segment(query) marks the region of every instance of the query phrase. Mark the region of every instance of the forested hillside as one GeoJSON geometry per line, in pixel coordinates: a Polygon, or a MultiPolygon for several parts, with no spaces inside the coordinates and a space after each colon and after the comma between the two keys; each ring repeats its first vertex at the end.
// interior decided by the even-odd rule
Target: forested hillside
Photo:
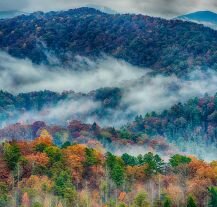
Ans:
{"type": "Polygon", "coordinates": [[[134,132],[138,131],[139,133],[143,132],[151,136],[161,135],[165,136],[170,140],[178,139],[180,137],[187,139],[193,139],[202,137],[208,143],[217,143],[217,95],[213,96],[208,96],[207,94],[202,98],[194,98],[185,103],[179,103],[173,106],[169,110],[165,110],[161,113],[151,112],[153,113],[147,113],[144,117],[140,116],[137,116],[134,122],[127,127],[130,131],[134,132]]]}
{"type": "Polygon", "coordinates": [[[127,14],[122,15],[118,14],[114,15],[102,13],[94,9],[88,8],[81,8],[72,10],[60,12],[51,12],[47,13],[37,12],[26,16],[24,15],[10,19],[0,21],[0,49],[5,51],[14,56],[20,58],[29,58],[35,63],[48,63],[55,64],[51,59],[55,56],[65,65],[69,64],[75,56],[86,56],[91,58],[98,57],[103,54],[123,59],[134,65],[151,68],[158,72],[169,74],[174,73],[181,76],[185,76],[187,72],[192,70],[197,67],[216,69],[217,53],[217,32],[213,30],[197,24],[175,20],[167,20],[147,16],[127,14]]]}
{"type": "MultiPolygon", "coordinates": [[[[78,114],[76,121],[73,116],[67,121],[58,122],[54,124],[44,121],[32,119],[35,122],[20,119],[20,123],[7,125],[0,130],[0,138],[3,140],[21,140],[23,139],[28,140],[33,139],[39,134],[42,129],[48,130],[53,137],[54,143],[60,146],[66,141],[86,144],[92,141],[97,141],[106,148],[114,152],[126,147],[141,146],[145,150],[149,150],[168,155],[179,151],[196,155],[208,160],[213,160],[217,155],[216,151],[217,143],[217,119],[216,121],[217,100],[216,96],[210,96],[206,95],[202,98],[195,98],[191,99],[186,102],[176,104],[160,113],[154,112],[147,113],[145,116],[138,115],[135,120],[119,127],[115,127],[101,126],[101,122],[96,123],[92,122],[88,124],[82,122],[81,119],[91,114],[98,117],[103,116],[109,119],[115,112],[120,110],[117,100],[117,89],[110,90],[106,89],[103,90],[111,93],[107,100],[104,92],[98,97],[95,93],[95,97],[101,98],[102,103],[108,103],[95,110],[90,111],[85,114],[78,114]],[[209,152],[206,153],[206,148],[209,148],[209,152]]],[[[26,94],[36,105],[38,100],[43,100],[43,103],[52,104],[53,100],[51,95],[49,101],[43,98],[47,94],[54,94],[54,97],[61,96],[59,93],[46,92],[38,93],[26,94]]],[[[4,113],[1,114],[4,119],[9,119],[10,117],[20,116],[24,110],[27,114],[28,109],[20,108],[21,112],[18,116],[15,112],[17,110],[11,111],[6,108],[8,116],[3,117],[4,113]]],[[[24,95],[24,94],[14,97],[14,100],[23,100],[17,97],[24,95]]],[[[37,118],[37,113],[43,113],[36,110],[35,115],[37,118]]],[[[44,112],[45,118],[48,114],[44,112]]],[[[30,111],[34,109],[31,107],[30,111]]],[[[69,94],[75,94],[72,92],[69,94]]]]}
{"type": "MultiPolygon", "coordinates": [[[[133,139],[134,135],[138,136],[142,133],[150,136],[162,136],[167,138],[171,141],[183,138],[191,140],[195,137],[201,138],[208,143],[217,143],[217,96],[210,96],[206,94],[203,98],[196,97],[191,99],[186,102],[176,104],[160,113],[158,112],[150,112],[145,115],[140,115],[132,114],[131,116],[136,117],[134,121],[123,127],[126,131],[126,139],[133,139]]],[[[77,93],[70,91],[69,92],[57,93],[49,91],[45,91],[19,94],[15,96],[9,93],[1,91],[0,95],[1,121],[2,121],[12,118],[19,117],[21,113],[34,111],[39,113],[45,109],[53,108],[64,101],[70,101],[69,104],[75,102],[80,99],[85,100],[84,98],[100,103],[99,107],[87,112],[84,116],[93,115],[97,117],[104,116],[110,117],[114,113],[125,107],[127,111],[127,106],[122,106],[121,102],[123,94],[121,90],[117,88],[105,88],[90,92],[87,94],[77,93]]],[[[82,115],[77,117],[82,119],[82,115]]]]}

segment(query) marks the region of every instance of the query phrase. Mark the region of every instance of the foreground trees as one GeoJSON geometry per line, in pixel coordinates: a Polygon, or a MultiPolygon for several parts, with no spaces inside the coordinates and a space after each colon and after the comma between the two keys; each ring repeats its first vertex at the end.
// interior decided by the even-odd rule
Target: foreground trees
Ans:
{"type": "Polygon", "coordinates": [[[0,174],[0,207],[42,207],[46,206],[63,207],[68,207],[72,206],[81,207],[178,207],[205,207],[209,204],[210,207],[217,207],[217,177],[216,162],[207,163],[194,157],[183,156],[178,154],[171,156],[168,163],[165,163],[160,156],[149,152],[143,155],[133,156],[125,153],[120,157],[109,152],[105,153],[81,144],[68,144],[61,148],[53,145],[52,138],[48,132],[43,130],[40,136],[35,140],[31,142],[18,141],[16,142],[7,142],[2,145],[2,154],[0,154],[0,163],[7,173],[0,174]]]}

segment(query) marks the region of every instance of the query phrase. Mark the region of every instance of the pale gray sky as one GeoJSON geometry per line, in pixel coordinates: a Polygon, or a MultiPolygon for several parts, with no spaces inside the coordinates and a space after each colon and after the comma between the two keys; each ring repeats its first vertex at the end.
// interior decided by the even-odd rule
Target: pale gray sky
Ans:
{"type": "Polygon", "coordinates": [[[199,10],[208,10],[217,11],[217,0],[0,0],[0,10],[15,10],[34,11],[43,10],[41,11],[60,10],[64,10],[84,6],[90,4],[94,4],[108,7],[119,12],[139,13],[151,15],[156,16],[169,17],[173,17],[182,14],[188,13],[199,10]]]}

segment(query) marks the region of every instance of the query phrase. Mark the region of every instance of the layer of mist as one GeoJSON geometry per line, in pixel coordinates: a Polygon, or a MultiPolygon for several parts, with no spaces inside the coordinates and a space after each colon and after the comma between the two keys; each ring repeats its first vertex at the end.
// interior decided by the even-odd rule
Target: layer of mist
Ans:
{"type": "Polygon", "coordinates": [[[122,89],[123,93],[119,107],[115,109],[109,109],[110,116],[98,117],[93,116],[92,112],[102,106],[102,104],[93,100],[89,100],[86,98],[74,99],[59,103],[49,108],[45,108],[39,112],[28,111],[22,114],[17,120],[13,120],[14,122],[19,121],[25,122],[33,120],[42,120],[51,123],[65,122],[72,119],[78,119],[85,122],[98,122],[103,126],[107,125],[112,126],[121,126],[132,120],[138,114],[144,115],[148,112],[155,111],[159,112],[170,107],[178,102],[184,102],[193,97],[200,97],[207,93],[213,96],[217,91],[217,73],[211,70],[205,71],[197,70],[189,74],[187,79],[180,79],[174,75],[168,76],[157,75],[153,76],[150,69],[135,67],[123,61],[108,57],[101,58],[95,61],[85,58],[77,57],[75,62],[71,62],[72,68],[62,68],[58,66],[52,68],[44,65],[34,65],[30,60],[22,60],[14,58],[5,53],[0,52],[0,88],[5,91],[8,91],[14,94],[25,92],[48,90],[60,92],[72,90],[78,93],[80,92],[87,93],[98,88],[111,87],[118,87],[122,89]]]}
{"type": "MultiPolygon", "coordinates": [[[[95,62],[83,57],[76,57],[76,61],[72,63],[70,68],[62,68],[58,66],[51,67],[43,65],[35,65],[29,60],[16,59],[3,52],[0,52],[0,89],[16,94],[22,92],[27,92],[44,90],[48,90],[61,92],[65,90],[73,90],[76,92],[88,92],[95,89],[105,87],[118,87],[122,85],[123,81],[131,80],[136,79],[147,73],[139,68],[132,66],[127,63],[123,61],[119,61],[115,59],[108,57],[103,58],[95,61],[95,62]]],[[[56,57],[50,57],[51,61],[49,62],[57,62],[56,57]]]]}

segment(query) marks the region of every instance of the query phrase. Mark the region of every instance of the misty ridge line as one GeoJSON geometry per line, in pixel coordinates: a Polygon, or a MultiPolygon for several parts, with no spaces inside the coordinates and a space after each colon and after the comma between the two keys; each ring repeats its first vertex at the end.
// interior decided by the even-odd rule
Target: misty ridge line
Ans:
{"type": "Polygon", "coordinates": [[[217,30],[217,24],[205,21],[200,21],[188,19],[187,18],[185,19],[180,19],[183,21],[188,22],[192,22],[197,24],[201,24],[205,27],[212,28],[210,29],[217,30]]]}
{"type": "Polygon", "coordinates": [[[12,55],[19,58],[29,57],[35,63],[50,63],[49,57],[46,55],[46,51],[56,54],[63,64],[67,64],[71,60],[77,55],[81,55],[94,58],[101,56],[102,53],[127,60],[129,63],[143,67],[150,67],[158,72],[167,74],[173,72],[180,76],[185,75],[186,69],[191,68],[195,65],[215,67],[215,60],[216,31],[194,23],[186,23],[180,20],[168,20],[140,15],[131,14],[119,15],[111,15],[100,12],[90,8],[78,8],[65,11],[42,13],[44,12],[36,12],[29,16],[21,16],[11,19],[5,20],[1,20],[0,24],[2,37],[0,43],[1,50],[7,51],[12,55]],[[186,41],[183,37],[182,30],[191,40],[188,49],[184,46],[186,41]],[[16,36],[19,32],[30,35],[20,36],[16,36]],[[205,56],[209,53],[209,61],[205,56]],[[172,37],[177,32],[177,38],[172,37]],[[121,26],[120,21],[126,22],[121,26]],[[92,37],[91,33],[95,34],[95,38],[92,37]],[[198,52],[195,46],[199,45],[198,52]],[[102,22],[97,19],[104,19],[102,22]],[[153,22],[156,26],[152,27],[153,22]],[[30,26],[32,21],[33,27],[30,26]],[[199,37],[201,33],[203,37],[199,37]],[[212,47],[208,47],[209,43],[212,47]],[[109,37],[114,36],[114,38],[109,37]]]}
{"type": "MultiPolygon", "coordinates": [[[[174,75],[168,76],[158,75],[153,75],[151,69],[135,67],[124,61],[105,56],[94,61],[80,56],[76,57],[76,61],[71,63],[72,68],[62,68],[59,66],[50,67],[45,65],[35,65],[30,60],[24,59],[19,59],[12,57],[4,52],[0,52],[0,89],[15,94],[36,91],[40,91],[47,90],[59,92],[68,91],[74,91],[77,93],[91,94],[95,90],[107,87],[113,88],[115,87],[120,88],[123,93],[121,99],[118,109],[109,109],[110,117],[103,117],[99,120],[92,112],[102,106],[102,103],[96,101],[86,97],[76,99],[69,99],[44,107],[40,112],[36,111],[27,111],[11,122],[23,121],[21,122],[31,122],[32,117],[39,120],[46,121],[49,123],[64,123],[69,120],[74,118],[86,122],[100,122],[103,126],[108,124],[114,126],[121,126],[132,120],[137,115],[144,115],[148,112],[155,111],[159,112],[170,107],[179,102],[184,102],[193,97],[200,97],[207,93],[213,96],[217,91],[217,73],[211,69],[206,71],[197,70],[188,74],[186,79],[181,79],[174,75]]],[[[50,55],[50,59],[56,62],[57,57],[50,55]]]]}

